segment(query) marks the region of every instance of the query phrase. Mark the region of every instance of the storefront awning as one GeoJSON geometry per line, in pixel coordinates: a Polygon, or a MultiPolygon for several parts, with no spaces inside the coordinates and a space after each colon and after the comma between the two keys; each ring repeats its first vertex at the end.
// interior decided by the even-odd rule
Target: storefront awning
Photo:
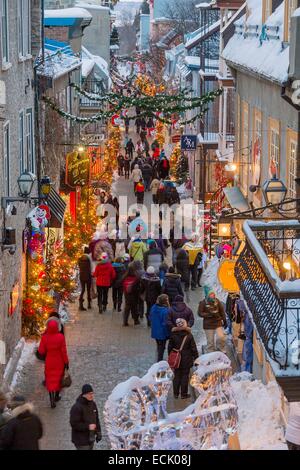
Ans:
{"type": "Polygon", "coordinates": [[[250,209],[250,207],[246,199],[242,193],[239,187],[235,186],[236,187],[232,187],[224,188],[223,191],[229,203],[232,208],[238,210],[239,212],[246,211],[250,209]]]}
{"type": "Polygon", "coordinates": [[[61,228],[64,217],[64,215],[66,208],[66,204],[65,202],[56,191],[52,188],[47,199],[47,203],[50,209],[51,218],[50,219],[49,223],[49,227],[56,228],[61,228]]]}

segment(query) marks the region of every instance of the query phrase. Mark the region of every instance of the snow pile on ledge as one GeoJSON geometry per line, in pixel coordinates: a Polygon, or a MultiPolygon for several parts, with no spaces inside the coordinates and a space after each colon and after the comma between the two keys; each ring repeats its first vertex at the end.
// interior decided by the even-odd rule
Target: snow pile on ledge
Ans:
{"type": "Polygon", "coordinates": [[[239,425],[238,433],[241,447],[242,450],[287,450],[284,435],[284,429],[281,420],[280,412],[281,406],[281,395],[280,390],[276,382],[272,381],[265,385],[259,380],[254,380],[253,375],[246,372],[242,372],[233,376],[231,380],[231,384],[238,405],[239,425]]]}
{"type": "Polygon", "coordinates": [[[24,346],[24,347],[15,372],[10,387],[13,392],[22,381],[22,379],[28,370],[28,365],[31,364],[33,365],[36,359],[34,352],[37,345],[37,341],[30,341],[26,340],[24,346]]]}
{"type": "Polygon", "coordinates": [[[207,285],[213,289],[218,299],[223,302],[227,302],[226,301],[228,294],[228,292],[223,289],[218,280],[217,273],[218,269],[220,265],[220,260],[216,257],[214,257],[214,258],[210,260],[207,268],[204,272],[201,279],[201,285],[203,286],[207,285]]]}

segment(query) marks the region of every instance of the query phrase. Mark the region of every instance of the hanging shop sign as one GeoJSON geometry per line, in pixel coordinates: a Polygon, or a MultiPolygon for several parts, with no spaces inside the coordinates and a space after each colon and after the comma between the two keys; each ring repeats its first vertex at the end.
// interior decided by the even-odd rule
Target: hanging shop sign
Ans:
{"type": "Polygon", "coordinates": [[[253,185],[258,186],[260,182],[261,162],[261,143],[259,138],[257,138],[254,144],[253,153],[253,185]]]}
{"type": "Polygon", "coordinates": [[[197,136],[195,135],[182,135],[181,138],[181,148],[182,150],[191,151],[195,151],[197,147],[197,136]]]}
{"type": "Polygon", "coordinates": [[[8,311],[9,316],[12,316],[15,312],[18,304],[19,298],[19,283],[15,283],[17,284],[14,284],[13,288],[10,294],[10,301],[8,311]]]}
{"type": "Polygon", "coordinates": [[[89,185],[90,181],[91,173],[91,159],[88,153],[80,153],[75,151],[68,154],[66,158],[66,178],[65,180],[66,184],[72,188],[77,188],[75,187],[89,185]]]}
{"type": "Polygon", "coordinates": [[[220,283],[222,287],[225,291],[232,292],[239,292],[239,288],[234,272],[236,261],[232,260],[225,260],[223,261],[222,261],[219,267],[217,275],[220,283]]]}

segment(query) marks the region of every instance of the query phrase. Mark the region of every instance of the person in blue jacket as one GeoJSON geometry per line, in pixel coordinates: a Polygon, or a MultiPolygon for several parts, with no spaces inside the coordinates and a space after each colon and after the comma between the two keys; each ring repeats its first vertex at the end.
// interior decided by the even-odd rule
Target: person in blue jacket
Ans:
{"type": "Polygon", "coordinates": [[[164,294],[158,296],[155,306],[153,305],[150,311],[151,333],[151,337],[156,340],[157,346],[157,362],[162,361],[163,359],[166,343],[169,338],[170,333],[167,324],[167,320],[170,307],[169,302],[168,296],[164,294]]]}

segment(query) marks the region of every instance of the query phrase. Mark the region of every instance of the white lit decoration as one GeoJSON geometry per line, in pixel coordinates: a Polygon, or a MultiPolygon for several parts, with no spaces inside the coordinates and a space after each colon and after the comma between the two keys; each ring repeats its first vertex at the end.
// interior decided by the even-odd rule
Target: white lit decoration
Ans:
{"type": "Polygon", "coordinates": [[[230,362],[226,355],[220,352],[216,352],[201,356],[197,361],[197,369],[192,376],[190,384],[196,389],[198,396],[195,403],[180,412],[168,414],[166,407],[168,393],[172,384],[173,374],[167,362],[163,361],[153,365],[143,378],[133,377],[117,386],[107,400],[104,411],[105,423],[112,449],[119,450],[223,450],[228,448],[228,439],[230,435],[236,433],[238,424],[237,405],[229,381],[232,372],[230,362]]]}

